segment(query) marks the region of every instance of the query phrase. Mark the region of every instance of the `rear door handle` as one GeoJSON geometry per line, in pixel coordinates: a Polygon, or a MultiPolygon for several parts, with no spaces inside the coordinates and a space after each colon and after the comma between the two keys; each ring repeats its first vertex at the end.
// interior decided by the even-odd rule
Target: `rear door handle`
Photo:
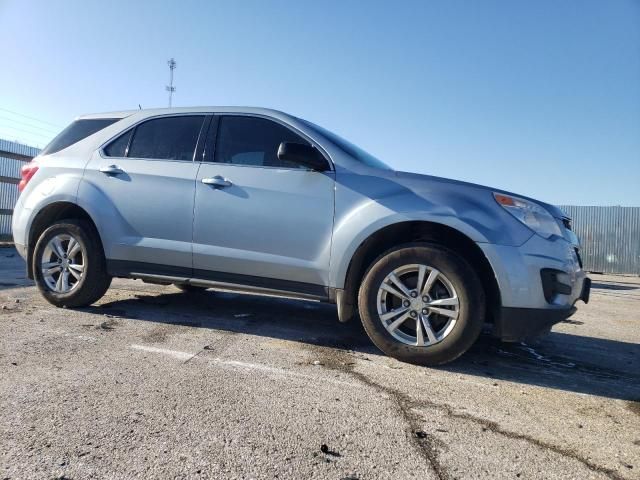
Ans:
{"type": "Polygon", "coordinates": [[[124,170],[120,169],[117,165],[112,165],[100,168],[100,172],[105,174],[108,175],[117,175],[125,173],[124,170]]]}
{"type": "Polygon", "coordinates": [[[224,188],[232,186],[232,182],[220,176],[215,176],[211,178],[204,178],[200,181],[204,184],[212,186],[216,188],[224,188]]]}

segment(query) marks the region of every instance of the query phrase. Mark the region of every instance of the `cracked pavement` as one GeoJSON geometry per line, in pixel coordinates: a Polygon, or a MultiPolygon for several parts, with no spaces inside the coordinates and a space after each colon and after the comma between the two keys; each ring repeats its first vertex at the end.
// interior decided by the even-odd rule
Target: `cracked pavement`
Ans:
{"type": "Polygon", "coordinates": [[[333,479],[575,478],[632,479],[640,477],[640,278],[595,275],[591,304],[579,306],[578,313],[532,344],[500,344],[484,334],[470,351],[450,366],[427,368],[404,364],[384,356],[372,346],[358,322],[338,324],[333,305],[210,291],[187,295],[170,286],[147,285],[139,281],[115,280],[107,295],[93,307],[75,310],[57,309],[45,302],[24,275],[24,263],[11,248],[0,248],[0,478],[312,478],[333,479]]]}

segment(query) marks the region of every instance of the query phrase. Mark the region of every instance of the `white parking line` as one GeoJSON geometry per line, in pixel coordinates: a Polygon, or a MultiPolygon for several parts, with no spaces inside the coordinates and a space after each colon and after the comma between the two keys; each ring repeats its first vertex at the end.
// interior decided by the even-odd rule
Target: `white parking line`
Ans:
{"type": "MultiPolygon", "coordinates": [[[[317,381],[317,377],[312,375],[296,372],[286,369],[264,365],[234,360],[225,360],[217,357],[212,359],[207,359],[208,363],[218,366],[251,371],[259,371],[274,375],[300,378],[301,379],[317,381]]],[[[196,354],[185,352],[141,345],[131,344],[130,348],[147,352],[163,354],[184,361],[194,358],[196,354]]],[[[323,380],[324,382],[342,386],[357,387],[357,384],[331,378],[323,380]]]]}
{"type": "Polygon", "coordinates": [[[129,346],[134,349],[154,353],[158,353],[167,355],[184,361],[192,358],[195,354],[173,350],[165,349],[154,347],[132,344],[134,345],[129,346]]]}
{"type": "MultiPolygon", "coordinates": [[[[219,358],[215,358],[209,362],[218,366],[249,371],[258,371],[277,376],[292,377],[308,381],[318,381],[318,376],[297,372],[282,368],[233,360],[224,360],[219,358]]],[[[359,387],[356,383],[338,380],[334,378],[324,378],[321,382],[348,387],[359,387]]]]}

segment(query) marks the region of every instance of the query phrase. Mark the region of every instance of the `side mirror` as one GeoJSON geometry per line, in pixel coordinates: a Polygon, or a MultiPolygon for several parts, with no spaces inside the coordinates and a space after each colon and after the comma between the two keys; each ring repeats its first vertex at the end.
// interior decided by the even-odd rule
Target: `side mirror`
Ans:
{"type": "Polygon", "coordinates": [[[317,149],[311,146],[303,144],[290,142],[282,142],[279,146],[277,154],[279,160],[297,163],[316,171],[325,171],[329,169],[326,159],[323,156],[317,149]]]}

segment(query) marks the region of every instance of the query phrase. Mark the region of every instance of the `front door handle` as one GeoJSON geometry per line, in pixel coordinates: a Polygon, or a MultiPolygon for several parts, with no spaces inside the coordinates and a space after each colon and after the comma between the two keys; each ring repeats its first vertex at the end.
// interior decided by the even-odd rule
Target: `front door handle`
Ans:
{"type": "Polygon", "coordinates": [[[120,169],[117,165],[111,165],[104,167],[100,168],[100,172],[105,174],[108,175],[117,175],[125,173],[124,170],[120,169]]]}
{"type": "Polygon", "coordinates": [[[212,186],[216,188],[224,188],[232,186],[232,182],[220,176],[215,176],[211,178],[204,178],[200,181],[204,184],[212,186]]]}

